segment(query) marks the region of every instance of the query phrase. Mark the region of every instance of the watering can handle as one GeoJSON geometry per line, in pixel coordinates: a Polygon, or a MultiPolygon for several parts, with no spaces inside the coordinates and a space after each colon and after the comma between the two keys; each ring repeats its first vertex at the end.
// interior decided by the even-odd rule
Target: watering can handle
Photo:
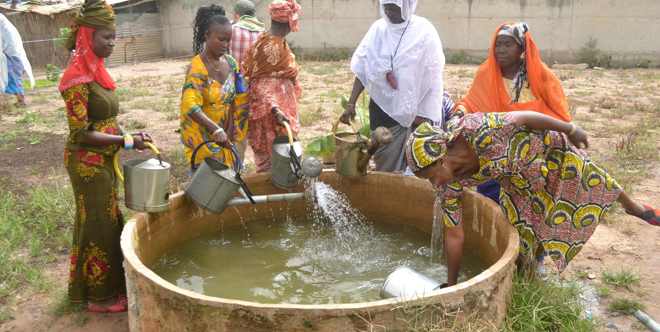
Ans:
{"type": "MultiPolygon", "coordinates": [[[[115,172],[117,176],[121,182],[124,182],[124,179],[123,174],[119,165],[119,153],[115,153],[114,157],[113,158],[113,164],[115,172]]],[[[161,156],[160,152],[157,147],[153,144],[149,142],[144,142],[145,146],[147,146],[158,158],[160,162],[161,159],[160,155],[161,156]]]]}
{"type": "MultiPolygon", "coordinates": [[[[245,192],[248,198],[252,204],[257,204],[253,199],[253,195],[246,183],[243,180],[240,175],[240,170],[242,162],[239,154],[234,144],[231,144],[229,148],[234,157],[234,170],[236,175],[236,179],[245,192]]],[[[194,149],[191,158],[190,164],[193,171],[196,169],[194,162],[199,149],[205,145],[210,143],[218,145],[213,141],[209,140],[201,143],[194,149]]],[[[220,148],[225,148],[224,146],[220,148]]]]}
{"type": "MultiPolygon", "coordinates": [[[[209,144],[215,144],[222,148],[226,148],[219,145],[214,141],[210,140],[206,140],[208,141],[204,141],[195,147],[191,156],[190,165],[192,170],[196,170],[195,163],[196,157],[198,152],[204,145],[209,144]]],[[[234,169],[237,174],[240,170],[241,161],[240,157],[233,144],[231,144],[230,148],[229,148],[234,157],[235,162],[234,163],[234,169]]]]}
{"type": "MultiPolygon", "coordinates": [[[[332,131],[333,135],[337,133],[337,130],[340,123],[342,123],[339,118],[334,123],[332,129],[332,131]]],[[[353,121],[351,123],[351,129],[353,129],[353,133],[358,134],[359,134],[359,128],[356,127],[356,123],[357,122],[353,121]]]]}

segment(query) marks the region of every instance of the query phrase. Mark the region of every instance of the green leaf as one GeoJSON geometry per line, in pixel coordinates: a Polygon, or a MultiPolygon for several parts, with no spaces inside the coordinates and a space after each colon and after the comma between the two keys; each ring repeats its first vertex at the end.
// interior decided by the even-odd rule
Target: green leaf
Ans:
{"type": "Polygon", "coordinates": [[[348,104],[348,99],[345,95],[341,97],[341,105],[343,109],[346,109],[348,104]]]}
{"type": "Polygon", "coordinates": [[[306,146],[305,151],[308,154],[315,155],[315,156],[320,154],[322,150],[322,138],[317,138],[312,141],[306,146]]]}

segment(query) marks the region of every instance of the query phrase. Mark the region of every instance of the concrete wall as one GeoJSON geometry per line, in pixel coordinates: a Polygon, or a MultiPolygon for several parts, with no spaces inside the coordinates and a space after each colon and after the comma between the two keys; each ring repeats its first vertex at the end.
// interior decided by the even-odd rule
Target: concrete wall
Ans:
{"type": "MultiPolygon", "coordinates": [[[[502,22],[523,20],[529,23],[533,34],[547,61],[574,61],[576,53],[591,37],[598,40],[597,48],[611,56],[614,63],[620,62],[632,65],[648,63],[660,65],[660,0],[428,0],[419,0],[417,14],[428,18],[436,25],[447,52],[465,51],[471,55],[481,56],[485,55],[495,28],[502,22]]],[[[304,11],[301,22],[301,31],[291,36],[292,45],[308,52],[354,48],[367,30],[371,23],[379,17],[377,0],[300,0],[304,11]]],[[[192,36],[191,26],[195,11],[199,6],[211,2],[204,0],[161,0],[164,27],[171,30],[170,34],[165,33],[164,47],[167,54],[181,55],[190,53],[192,36]]],[[[267,18],[268,0],[256,0],[259,18],[267,18]]],[[[221,0],[213,2],[225,6],[230,14],[233,1],[221,0]]]]}

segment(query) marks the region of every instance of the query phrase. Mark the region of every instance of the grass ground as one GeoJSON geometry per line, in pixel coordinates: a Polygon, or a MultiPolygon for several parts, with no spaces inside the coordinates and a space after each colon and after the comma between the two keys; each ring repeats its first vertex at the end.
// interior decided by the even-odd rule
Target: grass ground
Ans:
{"type": "MultiPolygon", "coordinates": [[[[126,315],[88,315],[66,302],[67,253],[73,217],[71,190],[62,162],[62,147],[68,130],[64,115],[63,103],[55,87],[43,84],[28,93],[28,109],[11,108],[12,99],[0,100],[0,166],[0,305],[0,330],[113,331],[127,330],[126,315]]],[[[505,331],[541,331],[548,329],[579,331],[604,330],[607,323],[616,324],[622,330],[633,330],[639,326],[628,316],[619,314],[643,305],[650,314],[660,320],[660,307],[654,300],[660,296],[660,286],[656,281],[660,271],[660,261],[655,254],[660,248],[660,231],[652,229],[614,208],[605,225],[600,226],[590,242],[562,276],[567,286],[577,280],[594,288],[600,297],[600,313],[594,322],[579,320],[574,301],[578,297],[575,288],[516,280],[513,302],[505,331]]],[[[644,69],[618,70],[584,70],[563,69],[555,71],[562,81],[576,122],[590,133],[590,155],[612,173],[625,188],[647,203],[660,204],[660,170],[657,166],[660,129],[660,70],[644,69]]],[[[173,190],[180,189],[187,165],[178,140],[178,101],[185,61],[167,61],[110,69],[117,82],[121,108],[119,119],[122,125],[132,130],[145,130],[150,132],[168,160],[174,165],[173,190]]],[[[341,112],[339,97],[349,93],[353,79],[346,61],[329,62],[303,62],[300,79],[305,93],[300,101],[301,139],[305,142],[327,133],[341,112]]],[[[449,65],[446,72],[446,87],[457,99],[466,93],[476,68],[467,65],[449,65]]]]}

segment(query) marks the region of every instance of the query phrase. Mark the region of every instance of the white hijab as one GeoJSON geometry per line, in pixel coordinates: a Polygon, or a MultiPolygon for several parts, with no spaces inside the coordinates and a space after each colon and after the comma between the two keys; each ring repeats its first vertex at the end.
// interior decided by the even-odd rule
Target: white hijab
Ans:
{"type": "Polygon", "coordinates": [[[418,0],[380,0],[381,19],[372,24],[353,55],[350,68],[367,90],[370,96],[382,110],[404,127],[410,127],[416,116],[421,116],[436,122],[442,122],[443,71],[445,63],[445,59],[440,38],[434,26],[427,19],[414,15],[418,0]],[[394,4],[401,8],[404,23],[396,24],[391,22],[384,13],[384,4],[394,4]],[[398,83],[398,90],[392,89],[386,80],[386,73],[392,70],[398,83]],[[396,51],[396,56],[391,60],[396,51]]]}
{"type": "MultiPolygon", "coordinates": [[[[26,72],[29,78],[31,87],[34,88],[35,84],[35,80],[33,74],[31,65],[27,57],[20,34],[13,24],[2,14],[0,14],[0,34],[2,34],[1,43],[3,56],[10,57],[15,57],[19,58],[23,66],[24,71],[26,72]]],[[[5,63],[3,67],[1,67],[3,71],[3,78],[6,74],[6,59],[4,59],[5,63]]],[[[6,84],[6,81],[2,81],[6,84]]]]}

